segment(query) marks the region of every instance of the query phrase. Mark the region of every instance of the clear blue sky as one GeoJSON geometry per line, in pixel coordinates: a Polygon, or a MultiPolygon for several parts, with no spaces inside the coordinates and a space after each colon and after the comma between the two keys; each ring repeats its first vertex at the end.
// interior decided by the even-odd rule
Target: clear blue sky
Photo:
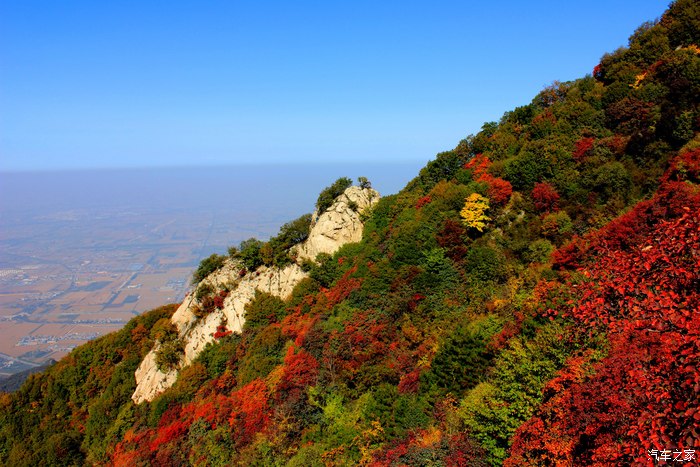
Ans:
{"type": "Polygon", "coordinates": [[[296,162],[405,162],[426,161],[516,106],[526,104],[548,83],[578,78],[590,72],[603,54],[627,43],[627,38],[642,22],[660,17],[669,2],[665,0],[591,0],[584,2],[540,1],[293,1],[58,1],[0,0],[0,171],[69,168],[143,167],[296,162]]]}

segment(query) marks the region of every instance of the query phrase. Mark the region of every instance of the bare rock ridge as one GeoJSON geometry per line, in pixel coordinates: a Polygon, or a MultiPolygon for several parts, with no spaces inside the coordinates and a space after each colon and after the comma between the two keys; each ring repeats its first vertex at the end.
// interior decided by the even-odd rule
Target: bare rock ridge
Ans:
{"type": "Polygon", "coordinates": [[[295,246],[297,261],[283,268],[262,266],[253,271],[246,272],[240,263],[228,258],[224,265],[202,280],[217,291],[225,288],[230,291],[224,301],[222,309],[218,309],[199,319],[195,313],[199,304],[191,291],[170,320],[176,328],[184,349],[179,362],[172,370],[165,372],[158,369],[156,359],[159,343],[148,353],[135,372],[137,387],[131,399],[136,403],[153,400],[156,396],[174,384],[180,369],[192,363],[209,342],[213,342],[217,327],[223,324],[231,331],[238,333],[242,331],[245,320],[245,306],[254,298],[256,289],[285,299],[289,297],[294,287],[307,276],[298,263],[306,259],[315,259],[319,253],[332,254],[345,244],[361,241],[363,226],[360,214],[375,204],[380,198],[379,193],[372,189],[353,186],[346,189],[324,213],[314,213],[308,239],[295,246]]]}
{"type": "Polygon", "coordinates": [[[308,259],[315,259],[319,253],[327,253],[331,254],[338,250],[343,244],[358,242],[362,239],[363,225],[359,214],[365,209],[378,201],[379,195],[376,191],[370,188],[363,189],[355,186],[348,188],[339,196],[335,200],[332,206],[319,216],[319,213],[315,212],[312,221],[309,238],[297,247],[297,253],[299,260],[308,259]]]}

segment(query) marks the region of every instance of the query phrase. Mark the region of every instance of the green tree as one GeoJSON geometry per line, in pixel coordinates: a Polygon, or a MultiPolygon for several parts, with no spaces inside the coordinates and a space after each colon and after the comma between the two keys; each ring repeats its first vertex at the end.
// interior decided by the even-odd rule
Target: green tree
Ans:
{"type": "Polygon", "coordinates": [[[163,372],[169,371],[175,368],[179,363],[184,351],[184,347],[180,339],[176,338],[162,343],[156,352],[155,362],[158,369],[163,372]]]}
{"type": "Polygon", "coordinates": [[[454,178],[462,168],[464,161],[462,156],[454,151],[447,151],[438,154],[435,159],[429,162],[420,172],[418,177],[407,186],[407,188],[412,188],[418,185],[426,192],[433,188],[439,181],[443,180],[448,181],[454,178]]]}
{"type": "Polygon", "coordinates": [[[504,168],[504,178],[510,182],[515,190],[524,191],[532,189],[535,183],[543,180],[552,176],[553,172],[552,165],[547,158],[533,152],[528,151],[523,154],[512,159],[507,162],[504,168]]]}
{"type": "Polygon", "coordinates": [[[496,250],[492,248],[483,246],[474,246],[468,250],[466,257],[466,269],[472,276],[482,281],[498,281],[504,278],[505,274],[504,268],[505,258],[496,250]]]}
{"type": "Polygon", "coordinates": [[[239,257],[242,261],[244,265],[248,270],[253,271],[259,266],[263,264],[261,249],[264,244],[263,242],[254,238],[250,238],[241,242],[239,249],[239,257]]]}
{"type": "Polygon", "coordinates": [[[293,246],[305,241],[309,235],[312,218],[311,214],[304,214],[298,218],[283,225],[280,229],[278,235],[272,238],[260,248],[261,260],[263,264],[270,265],[283,266],[291,261],[289,254],[289,249],[293,246]]]}
{"type": "Polygon", "coordinates": [[[333,204],[334,200],[344,192],[348,188],[352,185],[352,180],[346,177],[342,177],[337,179],[334,183],[321,191],[316,202],[316,208],[319,214],[323,213],[327,209],[333,204]]]}
{"type": "Polygon", "coordinates": [[[245,305],[245,325],[246,329],[258,328],[269,325],[270,323],[279,321],[285,314],[286,308],[284,303],[280,298],[270,294],[256,290],[255,295],[252,301],[245,305]]]}
{"type": "Polygon", "coordinates": [[[192,282],[195,285],[202,281],[202,280],[215,271],[223,266],[225,262],[225,257],[217,254],[213,254],[203,260],[202,260],[199,266],[193,275],[192,282]]]}
{"type": "Polygon", "coordinates": [[[430,372],[424,379],[449,392],[459,395],[464,391],[473,387],[486,378],[486,372],[494,355],[487,345],[489,340],[500,328],[500,323],[494,318],[487,318],[457,327],[453,333],[448,337],[440,347],[432,363],[430,372]]]}
{"type": "Polygon", "coordinates": [[[275,238],[281,248],[287,249],[294,245],[295,245],[304,241],[308,238],[312,218],[312,214],[304,214],[298,218],[285,224],[280,228],[280,232],[275,238]]]}

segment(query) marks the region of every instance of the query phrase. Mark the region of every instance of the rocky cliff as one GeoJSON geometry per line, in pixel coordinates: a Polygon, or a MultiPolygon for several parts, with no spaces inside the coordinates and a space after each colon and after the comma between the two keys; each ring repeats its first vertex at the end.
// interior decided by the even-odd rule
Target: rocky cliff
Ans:
{"type": "Polygon", "coordinates": [[[358,242],[362,239],[363,225],[360,215],[365,209],[376,203],[379,199],[379,195],[374,189],[352,186],[345,190],[324,213],[314,212],[309,238],[298,246],[297,254],[300,261],[306,258],[313,259],[320,253],[332,254],[344,244],[358,242]]]}
{"type": "MultiPolygon", "coordinates": [[[[214,338],[217,327],[221,325],[236,333],[241,332],[245,321],[245,306],[254,298],[256,289],[285,299],[290,295],[294,287],[307,275],[296,262],[283,268],[262,266],[253,271],[246,271],[237,260],[227,259],[224,265],[204,279],[203,284],[208,284],[216,291],[229,290],[221,309],[217,309],[203,317],[197,317],[197,308],[201,306],[193,293],[189,294],[171,318],[171,322],[176,328],[184,349],[179,362],[172,370],[165,372],[159,370],[156,361],[158,344],[147,354],[135,373],[137,386],[132,398],[137,403],[151,400],[166,389],[173,385],[181,368],[191,363],[214,338]]],[[[379,193],[372,189],[352,186],[345,190],[328,209],[321,213],[315,211],[308,239],[295,247],[297,263],[307,259],[314,260],[319,253],[332,254],[344,244],[361,241],[363,226],[361,214],[379,200],[379,193]]]]}

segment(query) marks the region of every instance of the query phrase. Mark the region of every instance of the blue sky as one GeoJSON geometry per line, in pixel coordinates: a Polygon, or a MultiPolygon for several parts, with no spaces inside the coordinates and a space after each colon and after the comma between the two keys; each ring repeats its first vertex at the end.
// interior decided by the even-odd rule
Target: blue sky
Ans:
{"type": "Polygon", "coordinates": [[[669,2],[656,0],[563,2],[555,1],[430,2],[426,1],[279,2],[213,1],[0,1],[0,171],[90,168],[342,162],[424,162],[514,107],[528,103],[546,84],[578,78],[590,72],[603,54],[627,43],[627,38],[641,23],[660,17],[669,2]]]}

